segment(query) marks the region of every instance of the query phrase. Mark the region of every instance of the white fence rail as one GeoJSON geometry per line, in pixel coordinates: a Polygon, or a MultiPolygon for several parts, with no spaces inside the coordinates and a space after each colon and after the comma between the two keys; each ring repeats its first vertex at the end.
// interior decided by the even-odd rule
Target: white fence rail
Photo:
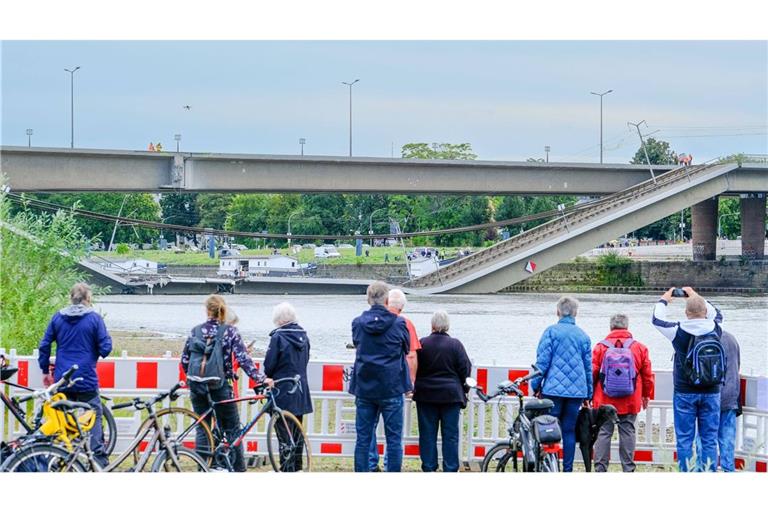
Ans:
{"type": "MultiPolygon", "coordinates": [[[[353,457],[355,442],[355,416],[354,397],[348,394],[342,377],[344,368],[351,362],[327,361],[312,361],[308,369],[308,376],[315,412],[305,416],[305,426],[314,456],[353,457]]],[[[138,396],[149,397],[169,388],[182,377],[178,368],[178,360],[173,358],[131,358],[125,355],[100,362],[99,373],[103,394],[117,400],[138,396]]],[[[749,470],[765,472],[768,464],[768,377],[743,377],[741,383],[745,405],[743,415],[737,419],[736,455],[737,465],[749,470]]],[[[672,407],[671,373],[667,371],[656,371],[656,398],[638,417],[636,463],[674,464],[676,453],[672,407]]],[[[473,397],[461,414],[460,457],[467,464],[478,463],[493,444],[508,437],[507,431],[516,415],[517,400],[507,397],[486,404],[473,397]]],[[[480,365],[473,369],[473,375],[486,390],[495,388],[499,381],[527,374],[527,369],[480,365]]],[[[405,457],[419,457],[418,432],[414,403],[407,399],[404,408],[403,448],[405,457]]],[[[42,375],[37,366],[36,355],[19,357],[12,351],[9,358],[21,368],[14,381],[32,387],[42,387],[42,375]]],[[[141,413],[135,412],[126,416],[116,416],[118,431],[117,451],[128,446],[143,417],[141,413]]],[[[266,454],[265,421],[261,419],[246,438],[245,449],[248,454],[266,454]]],[[[22,435],[21,427],[12,415],[6,413],[0,401],[0,441],[22,435]]],[[[241,401],[240,412],[242,423],[254,417],[260,405],[241,401]]],[[[239,380],[239,392],[243,395],[250,392],[248,378],[239,380]]],[[[379,452],[383,453],[384,436],[381,424],[378,433],[379,452]]],[[[183,395],[175,406],[190,407],[187,395],[183,395]]],[[[10,387],[7,392],[12,396],[25,395],[23,391],[10,387]]],[[[614,443],[611,460],[618,461],[618,445],[614,443]]],[[[581,459],[577,449],[576,460],[581,459]]]]}

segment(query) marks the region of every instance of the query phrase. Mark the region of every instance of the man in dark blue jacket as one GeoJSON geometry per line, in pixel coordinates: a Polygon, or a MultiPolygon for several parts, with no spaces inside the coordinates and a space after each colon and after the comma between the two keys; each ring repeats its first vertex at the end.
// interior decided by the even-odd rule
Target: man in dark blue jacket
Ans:
{"type": "Polygon", "coordinates": [[[63,391],[70,400],[86,402],[92,406],[96,414],[96,422],[91,431],[91,446],[98,460],[103,466],[108,462],[103,449],[102,413],[96,364],[99,357],[107,357],[112,349],[112,341],[101,316],[91,307],[92,297],[91,288],[85,283],[76,283],[69,292],[71,305],[54,314],[40,343],[38,362],[43,374],[43,382],[47,387],[60,378],[63,373],[76,364],[80,367],[71,377],[83,379],[63,391]],[[50,360],[52,343],[57,345],[54,375],[50,375],[50,360]]]}
{"type": "Polygon", "coordinates": [[[378,281],[371,284],[367,290],[367,298],[371,308],[352,321],[352,339],[357,352],[348,391],[356,397],[356,439],[354,464],[356,472],[366,472],[370,470],[368,461],[370,448],[375,428],[381,414],[384,423],[386,439],[386,472],[400,472],[402,463],[403,395],[413,389],[406,360],[410,347],[410,335],[404,319],[386,308],[389,290],[388,284],[378,281]]]}

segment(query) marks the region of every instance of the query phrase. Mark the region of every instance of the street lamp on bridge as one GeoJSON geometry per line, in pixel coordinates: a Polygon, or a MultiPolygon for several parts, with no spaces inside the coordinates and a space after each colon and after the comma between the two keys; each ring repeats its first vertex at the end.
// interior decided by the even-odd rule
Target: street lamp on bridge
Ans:
{"type": "Polygon", "coordinates": [[[78,66],[71,70],[65,68],[64,70],[70,74],[71,82],[71,148],[75,147],[74,146],[74,73],[81,68],[78,66]]]}
{"type": "Polygon", "coordinates": [[[548,164],[549,160],[549,155],[550,149],[551,149],[549,145],[545,145],[544,149],[545,151],[545,160],[548,164]]]}
{"type": "Polygon", "coordinates": [[[26,130],[26,134],[28,138],[28,147],[31,147],[31,137],[33,134],[33,129],[29,128],[27,129],[26,130]]]}
{"type": "Polygon", "coordinates": [[[304,156],[304,144],[306,143],[306,139],[304,138],[300,138],[299,140],[300,148],[300,152],[301,156],[304,156]]]}
{"type": "Polygon", "coordinates": [[[182,137],[181,134],[176,134],[174,135],[174,139],[176,142],[176,152],[179,153],[180,151],[180,142],[182,137]]]}
{"type": "Polygon", "coordinates": [[[600,96],[600,163],[603,164],[603,96],[604,96],[614,91],[610,90],[602,93],[591,92],[592,95],[600,96]]]}
{"type": "Polygon", "coordinates": [[[342,82],[342,84],[349,86],[349,156],[352,157],[352,86],[361,80],[356,79],[350,83],[346,82],[342,82]]]}

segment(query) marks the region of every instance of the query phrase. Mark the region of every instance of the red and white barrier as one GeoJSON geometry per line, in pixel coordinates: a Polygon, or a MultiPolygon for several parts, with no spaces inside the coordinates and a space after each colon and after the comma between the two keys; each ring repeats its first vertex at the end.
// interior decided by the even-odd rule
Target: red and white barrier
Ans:
{"type": "MultiPolygon", "coordinates": [[[[353,363],[347,361],[311,361],[306,372],[314,403],[314,413],[306,416],[305,423],[314,456],[354,456],[354,399],[348,393],[343,371],[353,363]]],[[[124,356],[99,361],[97,370],[103,394],[116,397],[151,396],[162,390],[166,390],[184,378],[177,357],[142,358],[124,356]]],[[[768,464],[768,377],[741,377],[743,415],[738,419],[736,447],[737,465],[748,470],[766,472],[768,464]]],[[[638,415],[638,422],[646,426],[638,435],[635,459],[638,463],[673,464],[676,460],[672,407],[672,376],[670,371],[655,371],[656,391],[649,408],[638,415]]],[[[478,462],[494,443],[507,437],[507,429],[513,418],[516,400],[506,399],[486,405],[474,398],[462,413],[462,420],[468,415],[469,433],[460,438],[460,453],[465,462],[478,462]]],[[[527,375],[528,368],[479,365],[473,369],[473,376],[485,391],[493,391],[499,382],[527,375]]],[[[34,388],[42,387],[42,373],[38,367],[36,356],[16,356],[13,350],[9,358],[20,369],[14,378],[17,383],[34,388]]],[[[406,457],[417,457],[419,453],[415,408],[407,400],[404,412],[404,453],[406,457]]],[[[141,420],[137,412],[132,418],[118,418],[118,450],[129,443],[141,420]]],[[[246,452],[265,454],[265,422],[261,420],[247,438],[246,452]]],[[[13,437],[21,433],[10,416],[9,434],[5,434],[3,407],[0,401],[0,441],[6,435],[13,437]]],[[[256,415],[258,405],[242,402],[240,412],[243,421],[256,415]]],[[[240,393],[247,394],[252,383],[246,378],[240,378],[238,386],[240,393]]],[[[383,454],[383,429],[379,427],[379,452],[383,454]]],[[[611,460],[618,460],[618,446],[615,442],[611,460]]],[[[17,395],[24,394],[10,387],[10,393],[17,395]]],[[[181,405],[189,405],[183,397],[181,405]]]]}

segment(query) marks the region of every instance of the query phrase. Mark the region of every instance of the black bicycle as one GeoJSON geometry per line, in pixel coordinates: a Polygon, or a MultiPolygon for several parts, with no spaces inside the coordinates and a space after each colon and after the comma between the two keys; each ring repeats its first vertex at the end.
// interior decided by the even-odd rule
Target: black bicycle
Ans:
{"type": "MultiPolygon", "coordinates": [[[[260,387],[254,389],[255,395],[251,395],[214,402],[208,397],[209,407],[195,424],[190,425],[176,437],[178,443],[194,439],[196,430],[201,428],[207,440],[212,439],[213,450],[205,446],[195,446],[196,451],[209,462],[212,468],[227,471],[234,471],[234,450],[243,444],[245,437],[266,413],[270,416],[266,431],[266,439],[269,461],[274,471],[285,472],[311,471],[311,450],[302,425],[295,415],[278,407],[274,399],[281,392],[278,387],[260,387]],[[247,402],[254,403],[265,399],[263,407],[237,434],[234,439],[227,439],[216,418],[215,406],[221,404],[247,402]]],[[[292,386],[286,393],[301,392],[300,375],[274,380],[275,385],[284,382],[293,382],[292,386]]],[[[218,377],[202,377],[188,376],[189,381],[204,384],[217,381],[218,377]]]]}
{"type": "MultiPolygon", "coordinates": [[[[65,373],[60,381],[42,390],[38,390],[12,382],[9,379],[18,372],[18,367],[11,367],[8,359],[0,354],[0,399],[23,428],[27,435],[33,434],[39,430],[43,419],[42,412],[42,407],[37,408],[33,420],[29,423],[27,411],[21,404],[34,398],[40,398],[44,396],[50,397],[57,393],[60,388],[66,388],[73,383],[68,379],[76,369],[76,365],[65,373]],[[3,391],[4,384],[15,388],[31,393],[20,399],[6,395],[3,391]]],[[[115,420],[107,405],[112,399],[101,395],[103,403],[102,410],[102,422],[103,444],[105,453],[108,457],[114,450],[117,439],[117,429],[115,420]]],[[[16,441],[17,445],[21,440],[16,441]]]]}
{"type": "Polygon", "coordinates": [[[136,472],[141,471],[151,465],[151,472],[208,472],[207,463],[193,450],[184,446],[173,434],[169,425],[163,425],[154,406],[167,398],[172,401],[178,399],[180,390],[185,383],[179,382],[168,391],[163,392],[148,400],[135,397],[132,401],[113,406],[112,409],[133,408],[137,410],[146,410],[149,416],[137,433],[129,447],[105,466],[101,465],[90,446],[89,433],[82,429],[76,413],[80,410],[92,410],[88,403],[61,400],[51,403],[52,408],[65,414],[69,422],[74,425],[79,434],[71,451],[67,451],[49,439],[41,438],[26,444],[11,454],[1,467],[0,471],[11,472],[115,472],[132,457],[138,447],[144,446],[139,459],[126,470],[136,472]]]}
{"type": "Polygon", "coordinates": [[[487,396],[473,378],[467,378],[467,385],[476,390],[477,396],[485,403],[495,398],[513,394],[517,396],[519,403],[513,423],[508,430],[509,440],[497,443],[485,455],[481,467],[481,472],[503,472],[507,471],[540,472],[560,472],[558,456],[562,435],[558,419],[548,414],[555,405],[550,399],[527,398],[518,386],[543,373],[533,364],[534,372],[513,382],[508,380],[498,384],[497,392],[487,396]]]}

